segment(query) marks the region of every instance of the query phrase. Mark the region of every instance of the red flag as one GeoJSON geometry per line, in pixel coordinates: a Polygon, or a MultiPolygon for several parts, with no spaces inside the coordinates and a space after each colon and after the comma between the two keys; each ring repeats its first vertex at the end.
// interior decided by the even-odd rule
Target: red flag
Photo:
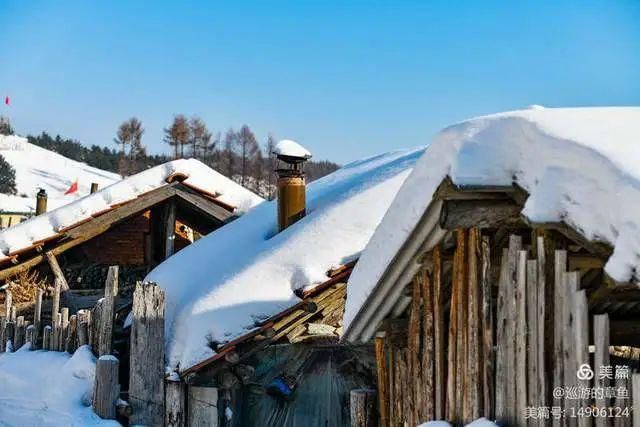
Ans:
{"type": "Polygon", "coordinates": [[[78,182],[76,179],[69,188],[64,194],[65,195],[71,194],[77,191],[78,189],[78,182]]]}
{"type": "Polygon", "coordinates": [[[6,105],[10,105],[10,100],[9,96],[5,96],[5,103],[6,105]]]}

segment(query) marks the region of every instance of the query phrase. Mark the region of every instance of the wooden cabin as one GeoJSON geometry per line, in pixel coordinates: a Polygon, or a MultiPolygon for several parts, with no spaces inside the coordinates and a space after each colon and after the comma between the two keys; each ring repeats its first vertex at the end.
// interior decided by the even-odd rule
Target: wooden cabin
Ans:
{"type": "Polygon", "coordinates": [[[590,417],[585,411],[606,407],[621,408],[615,425],[631,425],[631,371],[637,368],[640,343],[637,332],[640,322],[640,290],[636,283],[614,283],[602,269],[613,250],[607,244],[586,239],[577,231],[562,223],[533,224],[520,214],[528,193],[517,186],[455,186],[448,177],[442,183],[420,220],[345,332],[345,338],[353,343],[375,342],[380,426],[416,425],[427,420],[445,420],[460,426],[480,417],[497,420],[500,425],[574,425],[590,417]],[[598,387],[621,391],[614,397],[581,395],[576,398],[555,398],[559,386],[563,391],[598,387]],[[575,374],[586,365],[596,375],[582,380],[575,374]],[[615,372],[606,378],[598,375],[612,365],[615,372]]]}
{"type": "MultiPolygon", "coordinates": [[[[353,389],[373,387],[375,379],[375,362],[372,345],[345,346],[339,342],[342,331],[342,319],[346,294],[346,282],[356,262],[352,262],[327,273],[329,279],[311,290],[300,294],[300,302],[260,323],[253,331],[217,347],[214,356],[182,371],[181,376],[189,389],[206,390],[217,393],[218,426],[255,426],[257,420],[265,420],[261,425],[295,426],[333,426],[350,425],[349,406],[349,392],[353,389]]],[[[172,393],[182,400],[182,405],[167,405],[167,419],[177,418],[178,414],[170,411],[180,411],[190,398],[184,394],[172,393]]],[[[182,383],[167,382],[168,393],[182,387],[182,383]]]]}

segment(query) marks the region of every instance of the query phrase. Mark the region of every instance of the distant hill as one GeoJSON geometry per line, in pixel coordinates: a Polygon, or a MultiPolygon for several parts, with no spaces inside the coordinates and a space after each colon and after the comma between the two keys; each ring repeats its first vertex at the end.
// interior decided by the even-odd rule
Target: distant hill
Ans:
{"type": "Polygon", "coordinates": [[[90,166],[85,163],[70,159],[58,153],[43,148],[28,142],[27,138],[13,135],[8,136],[0,135],[0,153],[11,166],[15,169],[16,175],[17,196],[3,196],[0,200],[0,209],[5,211],[29,208],[35,205],[35,196],[39,188],[45,189],[49,198],[49,209],[72,201],[89,193],[91,183],[96,182],[101,188],[121,179],[118,174],[90,166]],[[78,185],[78,191],[68,195],[63,195],[77,179],[78,185]]]}

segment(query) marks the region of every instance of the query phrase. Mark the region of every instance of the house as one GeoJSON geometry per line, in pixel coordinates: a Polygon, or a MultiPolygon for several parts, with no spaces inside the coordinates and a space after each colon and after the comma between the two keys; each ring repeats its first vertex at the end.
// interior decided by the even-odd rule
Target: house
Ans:
{"type": "Polygon", "coordinates": [[[637,411],[640,399],[631,398],[631,389],[640,384],[640,376],[632,372],[637,365],[640,343],[636,332],[640,322],[640,290],[637,285],[640,247],[640,176],[638,172],[640,128],[640,108],[597,108],[551,109],[533,108],[477,118],[446,128],[437,135],[403,185],[357,263],[349,280],[344,321],[344,340],[352,344],[375,343],[380,422],[382,426],[415,425],[428,420],[446,420],[458,426],[483,416],[505,425],[575,425],[571,415],[595,408],[618,407],[621,425],[631,425],[631,406],[637,411]],[[554,391],[598,389],[603,393],[574,393],[563,398],[554,391]]]}
{"type": "MultiPolygon", "coordinates": [[[[371,345],[345,346],[339,343],[347,279],[356,261],[423,148],[392,152],[351,163],[305,187],[302,165],[310,153],[292,141],[278,143],[276,154],[280,160],[277,201],[263,203],[229,225],[178,253],[155,268],[144,280],[158,284],[166,295],[166,368],[173,373],[166,386],[168,425],[180,425],[182,414],[210,425],[255,425],[257,419],[263,425],[296,426],[349,425],[348,401],[351,388],[372,387],[375,376],[373,350],[371,345]],[[203,414],[192,407],[208,401],[203,414]]],[[[145,410],[130,399],[134,413],[145,410]]]]}
{"type": "MultiPolygon", "coordinates": [[[[103,287],[108,265],[119,265],[123,285],[130,285],[143,278],[145,274],[160,262],[175,252],[190,244],[199,237],[209,233],[261,202],[261,198],[194,159],[182,159],[160,165],[127,178],[63,206],[37,216],[0,232],[0,281],[20,282],[25,277],[33,277],[31,273],[37,272],[39,279],[52,285],[55,277],[64,289],[71,288],[79,296],[93,295],[91,290],[103,287]]],[[[83,308],[70,305],[71,309],[83,308]]],[[[66,295],[70,300],[73,292],[66,295]]]]}

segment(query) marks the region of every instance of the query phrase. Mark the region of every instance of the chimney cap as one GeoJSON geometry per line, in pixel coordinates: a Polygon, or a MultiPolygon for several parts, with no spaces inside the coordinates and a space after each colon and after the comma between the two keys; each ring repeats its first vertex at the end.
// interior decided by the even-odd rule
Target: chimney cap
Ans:
{"type": "Polygon", "coordinates": [[[292,140],[283,139],[279,141],[274,148],[273,153],[280,159],[288,163],[300,163],[306,161],[312,157],[311,153],[305,148],[303,146],[292,140]]]}

